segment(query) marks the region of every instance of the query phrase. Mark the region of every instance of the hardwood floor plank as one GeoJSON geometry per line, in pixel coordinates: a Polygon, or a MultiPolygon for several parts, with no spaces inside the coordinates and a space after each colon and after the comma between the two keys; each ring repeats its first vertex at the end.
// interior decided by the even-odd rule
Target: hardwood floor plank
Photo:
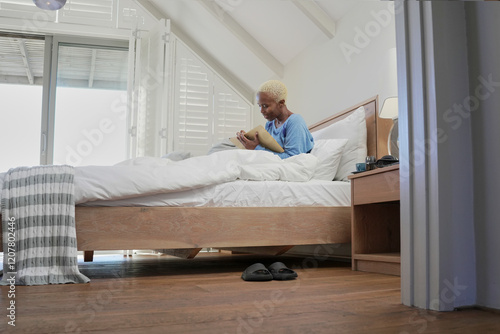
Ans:
{"type": "MultiPolygon", "coordinates": [[[[498,333],[500,329],[500,315],[475,309],[443,313],[420,310],[400,305],[400,277],[351,271],[349,263],[279,256],[281,257],[218,254],[201,254],[191,261],[164,256],[104,257],[95,256],[95,263],[79,263],[80,271],[91,278],[91,283],[41,286],[16,286],[16,328],[8,326],[5,321],[0,323],[0,333],[122,333],[295,333],[472,333],[498,333]],[[240,277],[243,270],[253,263],[260,262],[268,265],[279,260],[298,272],[298,279],[291,281],[245,282],[240,277]]],[[[1,289],[0,309],[6,310],[8,286],[1,289]]]]}

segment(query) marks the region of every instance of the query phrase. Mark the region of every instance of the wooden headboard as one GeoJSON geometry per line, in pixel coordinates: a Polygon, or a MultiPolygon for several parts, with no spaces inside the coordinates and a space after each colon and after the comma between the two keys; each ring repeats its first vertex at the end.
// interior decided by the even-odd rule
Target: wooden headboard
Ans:
{"type": "Polygon", "coordinates": [[[372,155],[378,158],[388,154],[388,147],[387,145],[389,133],[392,123],[392,119],[383,119],[378,117],[378,96],[371,98],[325,119],[310,126],[309,128],[311,132],[324,128],[347,117],[360,107],[364,106],[366,114],[367,140],[367,155],[372,155]]]}

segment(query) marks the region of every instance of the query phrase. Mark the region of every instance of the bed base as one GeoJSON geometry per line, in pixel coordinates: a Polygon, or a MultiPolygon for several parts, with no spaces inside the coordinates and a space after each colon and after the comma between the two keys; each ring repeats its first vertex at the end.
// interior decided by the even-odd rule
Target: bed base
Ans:
{"type": "Polygon", "coordinates": [[[76,206],[75,212],[77,243],[78,250],[85,252],[84,260],[92,261],[93,251],[102,250],[141,249],[165,249],[178,250],[178,255],[185,249],[193,258],[200,249],[207,247],[246,252],[251,251],[251,247],[276,247],[267,249],[271,252],[281,253],[292,245],[304,245],[334,243],[347,243],[351,241],[350,207],[267,207],[245,208],[215,208],[205,207],[193,208],[171,207],[80,207],[76,206]]]}
{"type": "Polygon", "coordinates": [[[216,208],[203,207],[197,208],[166,207],[76,207],[75,213],[78,250],[85,251],[85,261],[91,261],[93,253],[88,251],[127,249],[165,249],[167,253],[185,258],[192,258],[203,248],[209,247],[244,252],[260,251],[256,247],[263,247],[259,253],[276,254],[283,253],[294,245],[303,245],[333,243],[347,243],[351,241],[350,207],[296,207],[216,208]]]}

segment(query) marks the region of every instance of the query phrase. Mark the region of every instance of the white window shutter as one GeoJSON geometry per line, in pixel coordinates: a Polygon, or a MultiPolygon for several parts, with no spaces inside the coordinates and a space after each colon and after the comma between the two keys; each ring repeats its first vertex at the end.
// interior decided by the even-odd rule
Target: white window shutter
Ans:
{"type": "Polygon", "coordinates": [[[157,26],[147,32],[141,32],[133,37],[130,44],[130,57],[135,60],[129,63],[129,71],[134,72],[133,77],[129,79],[130,133],[130,157],[149,156],[154,156],[158,157],[166,153],[167,138],[166,134],[168,101],[167,67],[168,57],[167,48],[170,26],[169,22],[162,19],[157,26]]]}
{"type": "Polygon", "coordinates": [[[214,144],[221,141],[226,138],[234,137],[237,131],[243,130],[248,131],[252,123],[252,105],[246,101],[226,83],[216,75],[214,82],[214,144]]]}
{"type": "Polygon", "coordinates": [[[149,156],[159,156],[172,151],[188,151],[194,156],[206,154],[212,146],[226,138],[234,136],[237,131],[250,129],[252,122],[252,105],[235,90],[189,48],[169,32],[169,24],[167,20],[148,32],[141,32],[142,36],[131,39],[130,46],[131,52],[129,70],[134,74],[129,79],[130,157],[149,156]]]}
{"type": "Polygon", "coordinates": [[[208,151],[207,145],[212,142],[213,104],[212,98],[213,72],[195,56],[183,43],[176,42],[176,73],[175,86],[174,131],[174,150],[190,151],[192,155],[200,155],[204,154],[208,151]]]}
{"type": "Polygon", "coordinates": [[[137,134],[138,114],[139,105],[138,100],[139,92],[138,94],[140,71],[136,65],[140,60],[140,44],[141,40],[138,35],[138,31],[136,31],[131,34],[129,41],[128,73],[127,88],[127,108],[128,148],[127,148],[129,159],[138,156],[137,148],[138,146],[137,134]]]}
{"type": "Polygon", "coordinates": [[[212,146],[226,138],[235,136],[236,131],[249,129],[252,124],[252,105],[247,101],[223,80],[219,77],[217,73],[199,58],[196,54],[180,41],[176,40],[176,48],[175,57],[176,61],[174,113],[173,127],[174,141],[173,150],[188,151],[194,156],[206,154],[212,146]]]}
{"type": "Polygon", "coordinates": [[[115,27],[117,24],[116,12],[117,14],[117,0],[68,0],[64,7],[59,12],[59,22],[64,23],[68,23],[108,27],[115,27]]]}

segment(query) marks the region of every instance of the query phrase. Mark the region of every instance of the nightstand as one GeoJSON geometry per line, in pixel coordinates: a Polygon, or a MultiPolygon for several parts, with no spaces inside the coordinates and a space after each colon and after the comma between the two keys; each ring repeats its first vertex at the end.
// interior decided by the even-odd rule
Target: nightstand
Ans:
{"type": "Polygon", "coordinates": [[[351,207],[352,215],[351,219],[352,237],[352,269],[361,271],[374,272],[395,275],[400,275],[400,197],[399,164],[360,173],[349,176],[351,183],[351,207]]]}

